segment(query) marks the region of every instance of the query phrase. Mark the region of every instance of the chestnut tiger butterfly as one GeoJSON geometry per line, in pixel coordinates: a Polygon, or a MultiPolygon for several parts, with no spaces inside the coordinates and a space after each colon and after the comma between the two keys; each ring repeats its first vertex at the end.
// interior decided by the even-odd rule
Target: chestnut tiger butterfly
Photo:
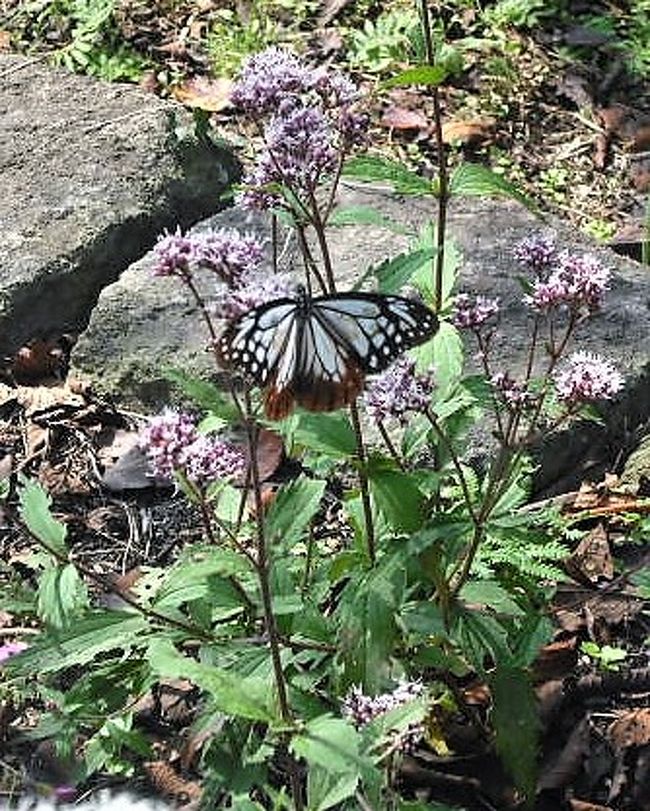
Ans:
{"type": "Polygon", "coordinates": [[[425,342],[436,333],[440,324],[435,314],[420,302],[399,296],[360,292],[332,294],[311,298],[303,288],[299,288],[296,298],[281,298],[261,305],[247,312],[229,324],[216,344],[218,356],[225,367],[243,374],[265,390],[265,411],[268,418],[278,420],[288,416],[297,404],[311,411],[331,411],[354,401],[362,391],[366,375],[383,371],[405,350],[425,342]]]}

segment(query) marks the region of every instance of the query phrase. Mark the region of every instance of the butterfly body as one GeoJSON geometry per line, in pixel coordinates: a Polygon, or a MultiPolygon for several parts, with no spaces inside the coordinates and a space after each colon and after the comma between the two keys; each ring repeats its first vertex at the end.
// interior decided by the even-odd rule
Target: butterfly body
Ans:
{"type": "Polygon", "coordinates": [[[258,385],[266,389],[265,410],[270,419],[280,419],[288,415],[296,404],[313,411],[330,411],[352,402],[362,392],[365,375],[381,372],[402,352],[427,340],[437,331],[438,321],[434,313],[422,304],[399,296],[355,292],[310,298],[301,288],[295,298],[282,298],[257,307],[230,324],[218,341],[217,351],[224,366],[248,375],[258,385]]]}

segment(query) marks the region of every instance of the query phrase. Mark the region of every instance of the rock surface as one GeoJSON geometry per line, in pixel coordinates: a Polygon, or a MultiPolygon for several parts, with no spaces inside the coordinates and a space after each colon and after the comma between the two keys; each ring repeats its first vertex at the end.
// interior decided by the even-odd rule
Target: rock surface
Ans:
{"type": "Polygon", "coordinates": [[[3,277],[0,286],[0,357],[9,355],[28,339],[83,328],[99,292],[152,245],[157,234],[166,227],[195,222],[220,209],[219,196],[234,174],[235,162],[225,153],[198,143],[191,135],[191,120],[179,105],[164,101],[131,86],[104,83],[47,67],[40,61],[12,55],[0,55],[0,181],[4,192],[0,201],[0,250],[3,260],[3,277]]]}
{"type": "MultiPolygon", "coordinates": [[[[626,375],[630,384],[621,406],[610,411],[610,430],[590,425],[554,441],[547,454],[553,461],[537,484],[543,489],[569,469],[581,476],[606,455],[611,459],[634,435],[634,430],[650,417],[650,273],[644,268],[563,229],[560,223],[544,224],[519,204],[507,200],[467,199],[454,202],[449,216],[449,231],[462,254],[461,289],[500,298],[502,307],[499,350],[504,366],[516,372],[524,363],[520,347],[525,346],[531,319],[522,303],[522,293],[516,277],[522,271],[512,257],[512,245],[534,231],[554,235],[561,245],[598,254],[616,273],[603,311],[580,330],[576,347],[602,353],[611,358],[626,375]]],[[[215,373],[207,345],[207,333],[183,289],[175,280],[151,278],[152,256],[147,255],[102,292],[87,331],[81,337],[73,353],[73,373],[88,377],[132,408],[155,410],[174,396],[162,370],[171,366],[199,375],[215,373]]],[[[368,225],[341,227],[330,243],[341,289],[349,288],[365,269],[406,248],[407,237],[386,229],[368,225]]],[[[419,199],[400,199],[386,192],[348,189],[342,192],[342,205],[370,205],[414,231],[430,219],[431,209],[419,199]]],[[[243,213],[231,208],[200,224],[199,228],[224,226],[255,230],[263,237],[269,233],[260,220],[247,220],[243,213]]]]}

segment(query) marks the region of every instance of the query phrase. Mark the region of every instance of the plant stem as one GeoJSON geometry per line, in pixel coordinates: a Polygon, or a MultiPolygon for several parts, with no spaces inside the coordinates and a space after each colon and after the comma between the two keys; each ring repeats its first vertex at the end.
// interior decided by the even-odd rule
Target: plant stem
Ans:
{"type": "Polygon", "coordinates": [[[391,456],[402,471],[406,469],[404,462],[391,439],[385,426],[382,420],[377,420],[377,426],[384,442],[391,456]]]}
{"type": "MultiPolygon", "coordinates": [[[[287,686],[283,670],[281,652],[281,641],[273,608],[273,602],[270,581],[270,563],[265,527],[264,507],[262,499],[257,450],[258,438],[258,428],[253,418],[249,394],[246,391],[246,428],[249,447],[250,469],[255,508],[257,550],[256,567],[260,588],[266,633],[267,633],[281,716],[284,722],[290,726],[294,721],[289,702],[287,686]]],[[[289,776],[295,811],[302,811],[303,807],[301,782],[296,761],[287,753],[289,768],[289,776]]]]}
{"type": "Polygon", "coordinates": [[[330,253],[325,232],[325,226],[319,210],[318,203],[314,193],[312,191],[310,195],[311,215],[311,220],[318,242],[323,262],[327,284],[328,292],[332,293],[336,292],[336,285],[330,253]]]}
{"type": "MultiPolygon", "coordinates": [[[[434,112],[434,134],[438,156],[438,203],[436,233],[436,250],[433,261],[434,303],[435,312],[439,312],[442,306],[443,296],[444,248],[446,232],[447,211],[449,199],[449,181],[446,150],[443,138],[442,113],[439,88],[434,86],[431,90],[434,112]]],[[[435,63],[435,58],[429,12],[427,0],[419,0],[419,9],[427,62],[432,67],[435,63]]]]}
{"type": "Polygon", "coordinates": [[[374,566],[376,561],[375,534],[367,471],[367,457],[357,405],[354,401],[350,406],[350,412],[357,443],[357,454],[359,462],[359,481],[366,531],[367,552],[370,565],[374,566]]]}

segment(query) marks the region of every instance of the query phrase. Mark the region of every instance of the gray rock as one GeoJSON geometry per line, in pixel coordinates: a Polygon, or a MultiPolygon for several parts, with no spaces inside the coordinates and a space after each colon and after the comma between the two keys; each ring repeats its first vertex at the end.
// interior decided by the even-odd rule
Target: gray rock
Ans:
{"type": "Polygon", "coordinates": [[[3,261],[3,277],[0,286],[0,356],[10,354],[29,338],[83,329],[100,290],[115,279],[151,246],[162,229],[195,222],[221,208],[219,196],[234,174],[235,164],[227,154],[191,137],[191,120],[180,106],[159,99],[132,86],[107,84],[47,67],[40,61],[12,55],[0,55],[0,181],[4,192],[0,201],[0,251],[3,261]]]}
{"type": "MultiPolygon", "coordinates": [[[[612,444],[624,444],[650,414],[650,275],[645,268],[597,246],[557,223],[545,224],[516,202],[494,199],[467,199],[455,201],[450,212],[449,231],[462,254],[461,289],[500,298],[503,314],[497,351],[504,368],[516,372],[524,365],[521,348],[526,345],[530,318],[522,302],[522,292],[516,277],[522,271],[512,257],[512,247],[522,238],[540,230],[555,235],[560,244],[598,254],[616,273],[604,310],[580,330],[576,347],[609,355],[626,375],[630,384],[621,407],[608,413],[610,430],[588,425],[584,431],[572,432],[570,442],[564,434],[548,451],[554,463],[546,467],[538,486],[545,489],[566,470],[582,473],[608,452],[611,459],[612,444]]],[[[147,411],[168,402],[172,392],[160,368],[172,365],[198,375],[214,374],[214,363],[206,350],[207,334],[183,289],[172,280],[149,278],[150,255],[124,273],[118,282],[103,290],[89,326],[73,352],[73,372],[91,377],[125,403],[147,411]]],[[[409,238],[386,229],[366,225],[340,227],[331,241],[333,259],[341,289],[349,288],[365,269],[405,249],[409,238]]],[[[344,188],[340,197],[343,205],[370,205],[414,231],[431,218],[432,208],[417,198],[402,199],[386,192],[344,188]]],[[[231,209],[215,216],[200,227],[233,226],[257,229],[262,236],[268,233],[260,221],[245,222],[243,213],[231,209]]]]}

